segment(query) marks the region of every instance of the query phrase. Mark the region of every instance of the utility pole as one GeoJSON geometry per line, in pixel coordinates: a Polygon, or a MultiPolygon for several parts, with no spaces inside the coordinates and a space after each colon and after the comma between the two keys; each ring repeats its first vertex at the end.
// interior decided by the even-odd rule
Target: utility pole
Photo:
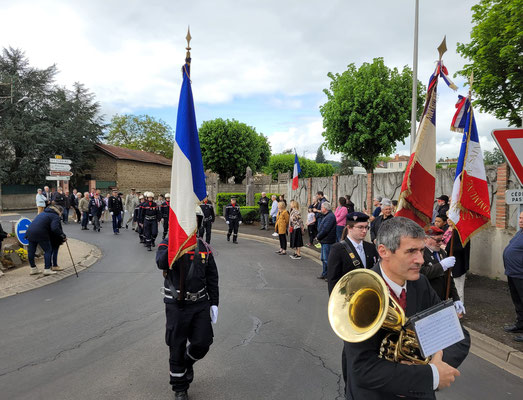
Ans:
{"type": "Polygon", "coordinates": [[[410,144],[410,149],[412,154],[416,137],[417,98],[417,80],[418,58],[418,35],[419,13],[419,0],[415,0],[415,13],[414,36],[413,65],[413,73],[412,96],[411,125],[410,144]]]}

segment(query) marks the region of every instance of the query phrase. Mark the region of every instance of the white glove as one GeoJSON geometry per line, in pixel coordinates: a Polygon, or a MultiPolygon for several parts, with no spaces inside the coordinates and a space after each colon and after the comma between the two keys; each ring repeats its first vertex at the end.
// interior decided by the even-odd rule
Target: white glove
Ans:
{"type": "Polygon", "coordinates": [[[458,314],[466,314],[466,312],[463,302],[458,300],[454,302],[454,306],[458,314]]]}
{"type": "Polygon", "coordinates": [[[229,221],[226,221],[226,224],[229,225],[229,221]]]}
{"type": "Polygon", "coordinates": [[[113,214],[113,212],[110,212],[111,217],[113,214]]]}
{"type": "Polygon", "coordinates": [[[218,315],[218,306],[212,305],[210,309],[210,315],[212,323],[215,324],[217,323],[218,315]]]}
{"type": "Polygon", "coordinates": [[[451,257],[444,258],[444,259],[440,261],[440,263],[444,271],[454,266],[456,262],[456,260],[454,256],[449,256],[451,257]]]}
{"type": "Polygon", "coordinates": [[[242,221],[239,221],[239,225],[243,224],[242,223],[242,221]]]}
{"type": "Polygon", "coordinates": [[[122,216],[124,213],[124,211],[121,211],[122,216]]]}

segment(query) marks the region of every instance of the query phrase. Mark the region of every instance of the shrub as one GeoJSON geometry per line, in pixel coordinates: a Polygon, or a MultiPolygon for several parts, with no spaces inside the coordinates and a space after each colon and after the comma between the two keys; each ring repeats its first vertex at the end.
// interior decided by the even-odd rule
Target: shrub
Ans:
{"type": "Polygon", "coordinates": [[[259,206],[244,206],[239,208],[242,216],[243,222],[248,224],[259,220],[260,218],[259,206]]]}
{"type": "Polygon", "coordinates": [[[237,203],[241,208],[241,206],[245,206],[246,202],[246,194],[244,193],[225,193],[221,192],[223,193],[218,193],[216,199],[216,206],[215,210],[217,214],[222,214],[223,212],[223,208],[230,203],[231,197],[234,196],[237,198],[237,203]]]}

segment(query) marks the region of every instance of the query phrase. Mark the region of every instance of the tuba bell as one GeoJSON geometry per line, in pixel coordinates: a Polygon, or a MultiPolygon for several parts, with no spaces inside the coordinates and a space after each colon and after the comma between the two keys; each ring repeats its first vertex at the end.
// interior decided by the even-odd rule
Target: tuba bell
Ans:
{"type": "Polygon", "coordinates": [[[394,298],[390,297],[387,286],[382,278],[376,272],[366,269],[356,269],[346,274],[338,281],[330,296],[328,306],[328,315],[331,326],[336,335],[345,341],[354,343],[366,340],[373,336],[381,329],[389,331],[382,340],[380,348],[380,357],[395,362],[406,361],[417,364],[426,364],[431,360],[422,356],[415,333],[410,329],[406,328],[408,321],[402,308],[394,298]]]}

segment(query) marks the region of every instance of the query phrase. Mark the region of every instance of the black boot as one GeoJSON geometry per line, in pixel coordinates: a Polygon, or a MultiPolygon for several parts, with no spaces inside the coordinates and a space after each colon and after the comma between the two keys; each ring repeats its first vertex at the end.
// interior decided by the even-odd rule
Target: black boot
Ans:
{"type": "Polygon", "coordinates": [[[175,400],[188,400],[189,398],[187,392],[188,391],[178,391],[180,392],[175,392],[175,400]]]}
{"type": "Polygon", "coordinates": [[[152,247],[153,247],[157,246],[155,244],[155,242],[153,239],[152,243],[152,247]]]}
{"type": "Polygon", "coordinates": [[[229,243],[230,240],[230,236],[232,235],[228,234],[227,236],[227,240],[229,243]]]}
{"type": "Polygon", "coordinates": [[[152,250],[151,246],[147,246],[147,251],[152,251],[152,250]]]}

